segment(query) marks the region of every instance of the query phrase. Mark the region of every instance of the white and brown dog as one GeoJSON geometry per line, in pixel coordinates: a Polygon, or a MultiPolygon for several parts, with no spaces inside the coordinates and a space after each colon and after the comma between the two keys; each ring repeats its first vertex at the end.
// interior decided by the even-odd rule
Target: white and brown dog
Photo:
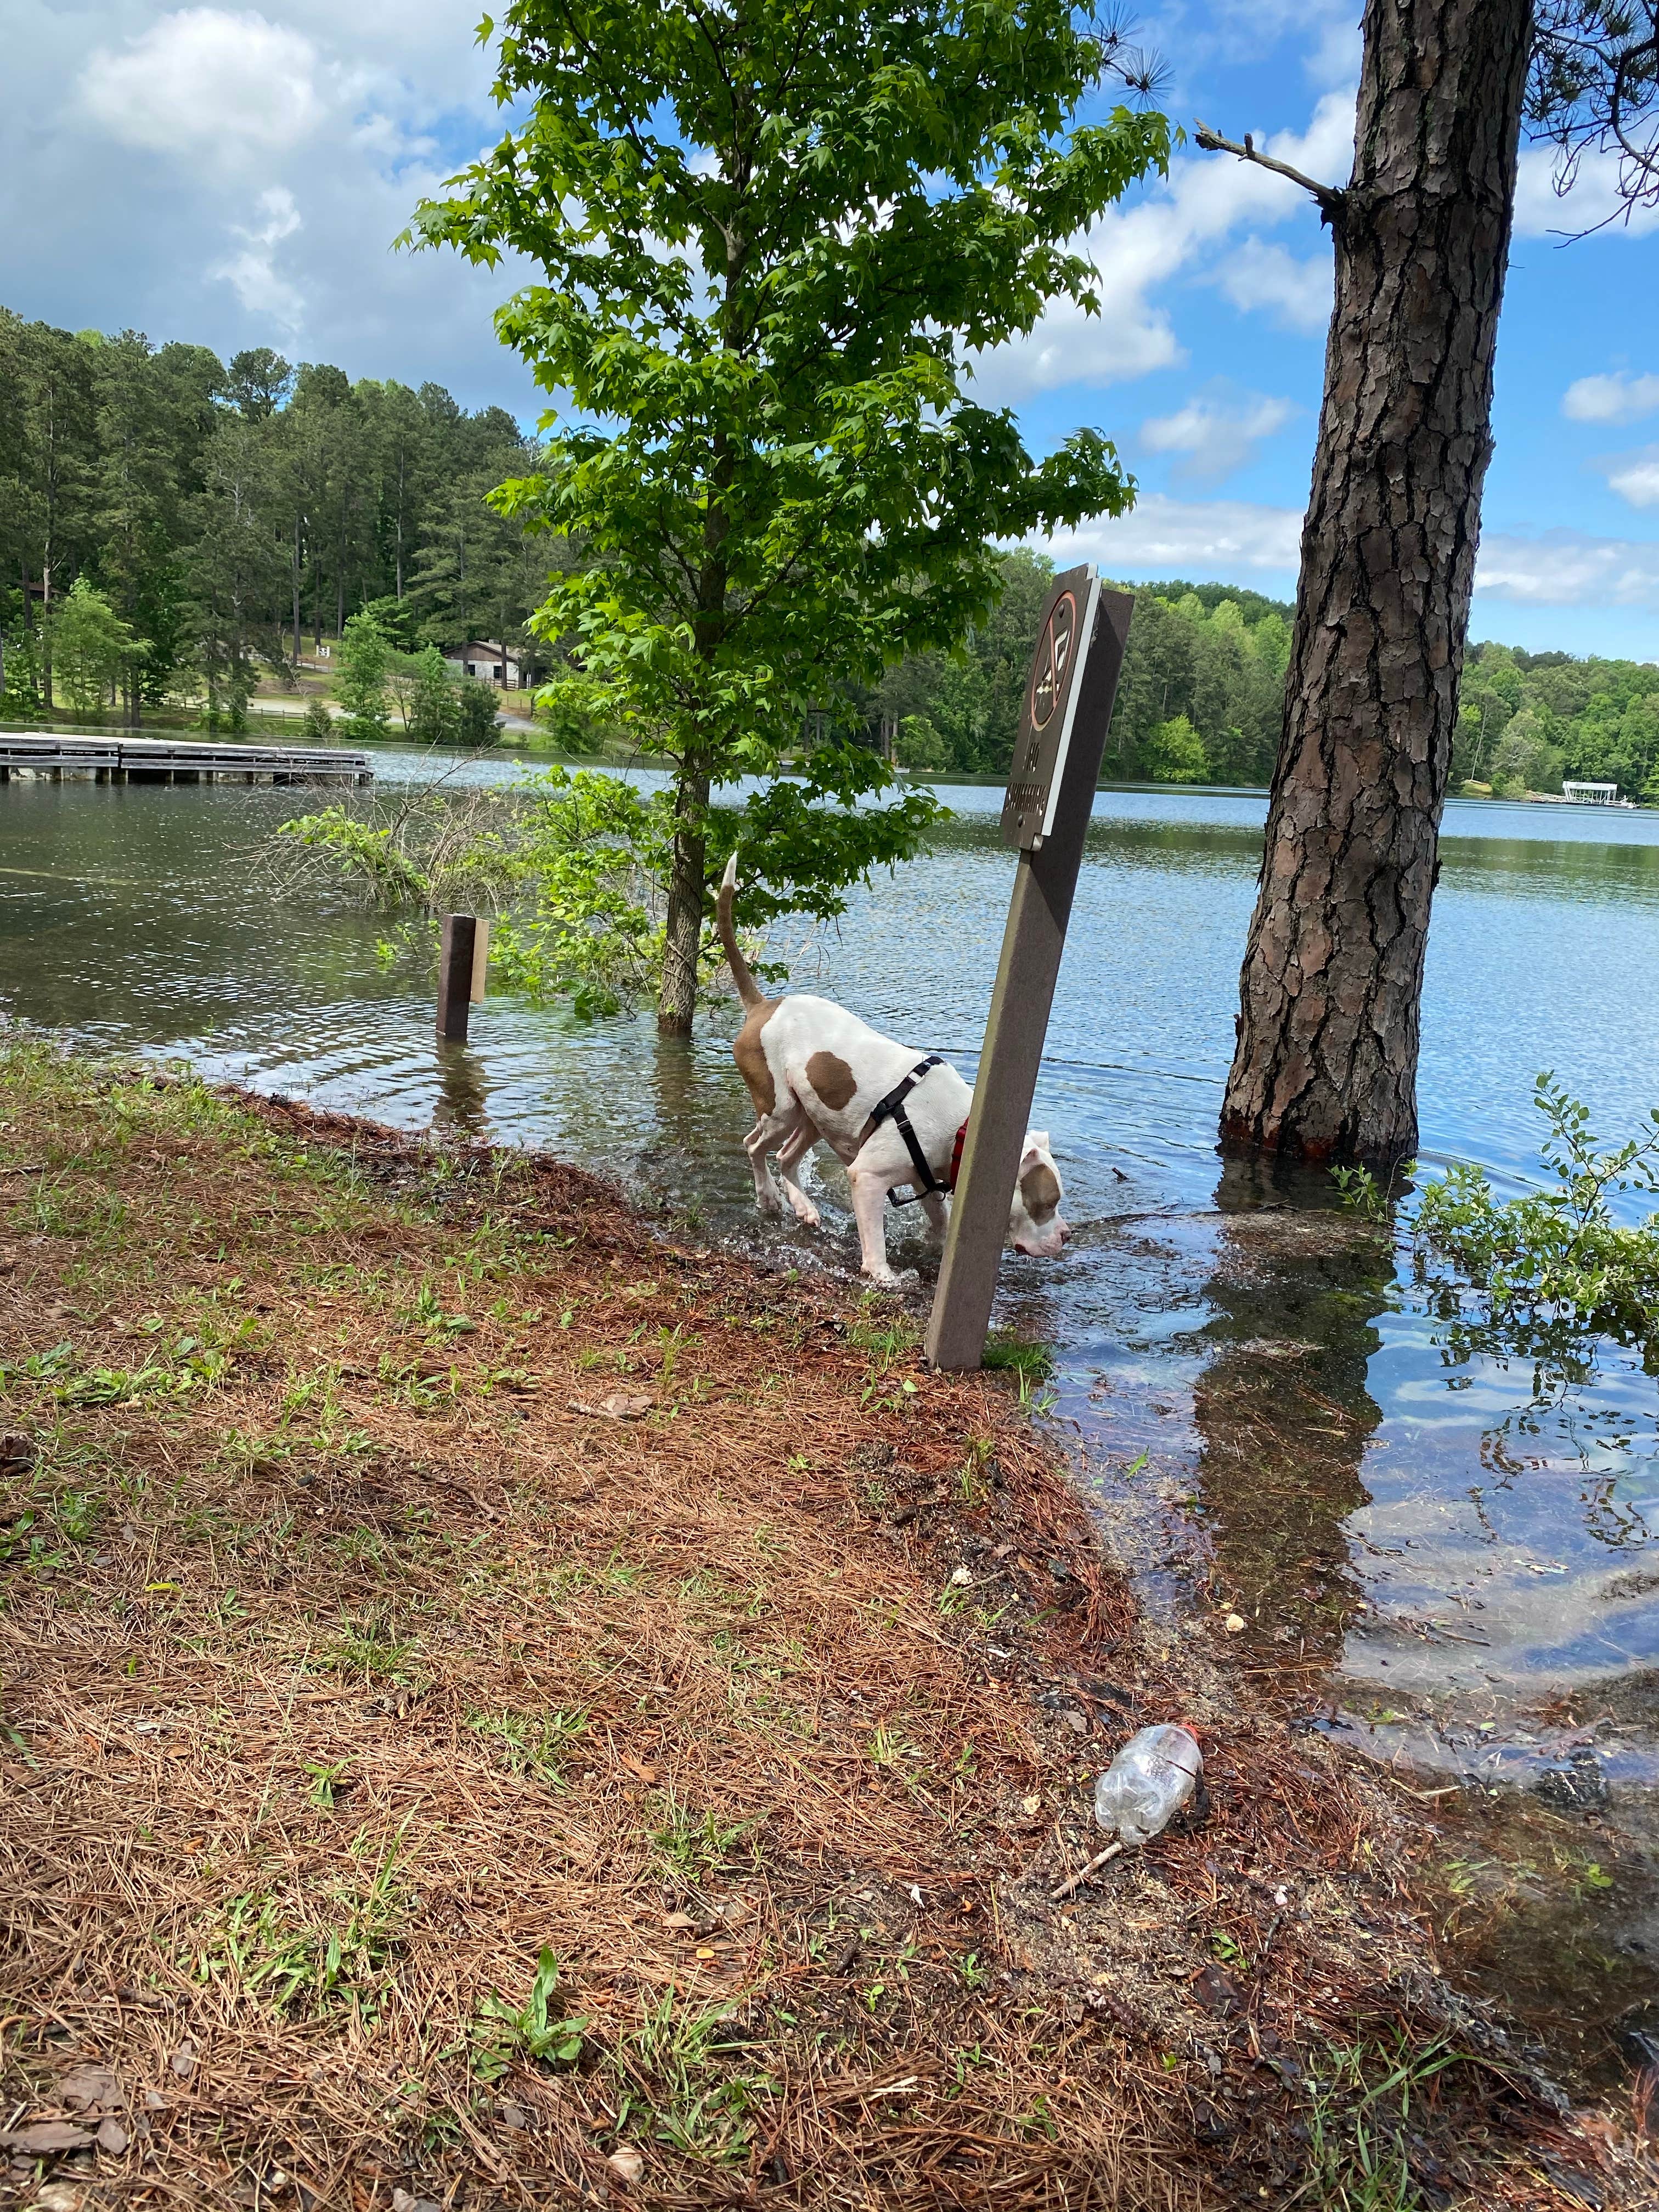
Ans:
{"type": "MultiPolygon", "coordinates": [[[[744,1141],[762,1213],[781,1210],[768,1168],[768,1156],[775,1152],[780,1176],[795,1215],[805,1226],[816,1227],[821,1216],[798,1182],[799,1164],[821,1138],[845,1164],[861,1246],[863,1273],[886,1285],[900,1281],[885,1253],[885,1218],[889,1193],[904,1183],[915,1187],[933,1234],[941,1237],[946,1223],[945,1194],[953,1188],[973,1094],[969,1085],[945,1062],[893,1042],[833,1002],[805,994],[770,1000],[762,994],[738,945],[731,915],[737,878],[735,854],[725,871],[717,901],[719,935],[746,1016],[732,1049],[753,1103],[757,1121],[744,1141]],[[894,1115],[888,1102],[902,1091],[902,1113],[894,1115]]],[[[1059,1212],[1062,1185],[1044,1132],[1028,1132],[1011,1211],[1009,1237],[1019,1253],[1056,1257],[1071,1233],[1059,1212]]]]}

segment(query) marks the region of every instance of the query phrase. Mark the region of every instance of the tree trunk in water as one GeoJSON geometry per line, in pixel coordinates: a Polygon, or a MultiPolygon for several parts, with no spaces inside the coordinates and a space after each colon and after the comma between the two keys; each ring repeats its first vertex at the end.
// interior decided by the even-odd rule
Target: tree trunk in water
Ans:
{"type": "Polygon", "coordinates": [[[1366,0],[1354,176],[1334,217],[1336,287],[1281,740],[1270,803],[1261,885],[1243,963],[1237,1047],[1220,1121],[1224,1151],[1388,1164],[1415,1152],[1419,1003],[1440,820],[1449,769],[1490,435],[1493,354],[1508,255],[1532,0],[1366,0]]]}
{"type": "Polygon", "coordinates": [[[692,758],[683,764],[675,791],[677,824],[672,849],[662,970],[658,1005],[658,1030],[664,1034],[690,1036],[697,998],[697,966],[704,915],[706,843],[703,826],[711,787],[707,768],[692,758]]]}

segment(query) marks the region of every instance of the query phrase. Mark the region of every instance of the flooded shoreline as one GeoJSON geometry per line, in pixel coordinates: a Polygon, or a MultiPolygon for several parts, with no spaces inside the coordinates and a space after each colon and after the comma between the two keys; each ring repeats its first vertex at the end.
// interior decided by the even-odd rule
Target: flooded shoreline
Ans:
{"type": "MultiPolygon", "coordinates": [[[[1614,1820],[1632,1840],[1616,1896],[1579,1885],[1620,1987],[1644,1958],[1639,1872],[1659,1765],[1659,1384],[1615,1345],[1563,1371],[1455,1340],[1401,1249],[1336,1205],[1325,1177],[1264,1182],[1218,1161],[1213,1133],[1266,803],[1259,795],[1102,793],[1098,798],[1034,1120],[1051,1131],[1078,1235],[1060,1265],[1009,1261],[1001,1318],[1056,1346],[1054,1415],[1069,1425],[1109,1528],[1123,1535],[1149,1607],[1241,1613],[1233,1662],[1279,1682],[1372,1757],[1409,1759],[1425,1781],[1582,1824],[1614,1820]],[[1551,1805],[1549,1776],[1595,1767],[1594,1805],[1551,1805]]],[[[389,1121],[538,1146],[616,1176],[641,1205],[788,1267],[855,1267],[840,1170],[823,1158],[811,1185],[827,1215],[823,1237],[755,1222],[726,1007],[712,1008],[689,1043],[658,1039],[648,1014],[590,1026],[506,998],[481,1010],[468,1048],[435,1046],[428,966],[339,895],[275,904],[254,860],[296,794],[204,789],[120,791],[60,784],[0,793],[0,1010],[90,1045],[191,1058],[204,1073],[389,1121]]],[[[1473,1158],[1506,1191],[1537,1176],[1532,1078],[1547,1065],[1613,1134],[1659,1098],[1659,817],[1475,803],[1449,807],[1425,994],[1421,1087],[1425,1164],[1473,1158]]],[[[954,814],[933,854],[857,893],[839,930],[786,935],[793,978],[972,1074],[1012,866],[996,839],[992,787],[945,787],[954,814]]],[[[422,764],[385,755],[383,786],[422,764]]]]}

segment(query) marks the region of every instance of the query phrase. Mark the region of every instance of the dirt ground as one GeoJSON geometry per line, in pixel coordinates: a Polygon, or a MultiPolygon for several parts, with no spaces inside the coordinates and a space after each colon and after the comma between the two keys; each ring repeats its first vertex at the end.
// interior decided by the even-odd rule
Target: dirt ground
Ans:
{"type": "Polygon", "coordinates": [[[1636,2121],[1565,2108],[1509,2034],[1443,1981],[1421,1883],[1425,1810],[1229,1674],[1219,1625],[1172,1640],[1141,1624],[1012,1369],[963,1379],[922,1370],[908,1315],[653,1232],[604,1186],[544,1159],[432,1146],[368,1125],[86,1062],[11,1038],[0,1089],[0,2202],[25,2205],[419,2208],[562,2204],[1069,2207],[1651,2206],[1659,2172],[1636,2121]],[[1196,1816],[1056,1899],[1096,1848],[1091,1782],[1133,1727],[1180,1717],[1200,1738],[1208,1790],[1196,1816]]]}

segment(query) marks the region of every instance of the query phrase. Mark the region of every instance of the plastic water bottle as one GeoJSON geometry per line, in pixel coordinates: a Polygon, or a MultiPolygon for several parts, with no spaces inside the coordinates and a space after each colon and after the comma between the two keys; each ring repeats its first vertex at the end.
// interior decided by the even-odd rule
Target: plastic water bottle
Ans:
{"type": "Polygon", "coordinates": [[[1193,1798],[1202,1771],[1201,1753],[1194,1736],[1186,1729],[1175,1724],[1160,1724],[1141,1729],[1125,1744],[1097,1782],[1094,1815],[1101,1829],[1116,1834],[1124,1844],[1137,1847],[1161,1832],[1178,1811],[1193,1798]]]}

